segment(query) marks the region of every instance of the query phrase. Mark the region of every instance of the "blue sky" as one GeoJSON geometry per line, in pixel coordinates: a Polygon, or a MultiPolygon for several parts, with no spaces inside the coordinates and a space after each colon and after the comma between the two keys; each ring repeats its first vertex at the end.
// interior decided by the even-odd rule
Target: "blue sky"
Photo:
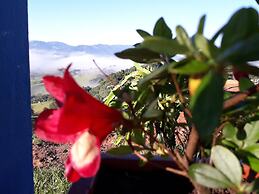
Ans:
{"type": "Polygon", "coordinates": [[[181,24],[187,31],[190,34],[194,33],[197,27],[198,21],[203,14],[207,14],[207,19],[205,29],[205,34],[210,37],[227,21],[234,11],[242,7],[253,7],[259,10],[259,7],[254,0],[219,0],[215,1],[209,0],[28,0],[29,22],[29,40],[56,41],[61,41],[72,45],[89,44],[133,44],[141,40],[135,30],[139,28],[151,32],[157,19],[162,16],[174,33],[176,25],[181,24]]]}

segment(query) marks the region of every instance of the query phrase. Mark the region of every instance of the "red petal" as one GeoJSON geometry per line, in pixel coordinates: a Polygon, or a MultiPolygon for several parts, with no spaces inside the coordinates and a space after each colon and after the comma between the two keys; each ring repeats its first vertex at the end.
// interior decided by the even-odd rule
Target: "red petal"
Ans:
{"type": "Polygon", "coordinates": [[[44,76],[43,78],[43,82],[47,91],[54,97],[59,101],[63,103],[65,98],[64,83],[63,78],[55,76],[44,76]]]}
{"type": "Polygon", "coordinates": [[[68,181],[73,183],[74,182],[78,181],[80,179],[80,175],[73,169],[70,158],[69,156],[65,164],[65,176],[67,177],[68,181]]]}
{"type": "Polygon", "coordinates": [[[64,131],[62,131],[58,130],[59,120],[61,114],[63,110],[61,109],[57,109],[59,110],[46,110],[41,113],[38,118],[35,124],[35,134],[42,139],[48,141],[56,142],[57,143],[61,143],[74,142],[74,141],[77,137],[78,133],[73,133],[74,131],[71,132],[70,130],[64,131]]]}
{"type": "Polygon", "coordinates": [[[84,178],[95,176],[99,169],[101,160],[100,151],[100,143],[98,139],[93,135],[88,132],[84,132],[73,145],[71,149],[70,156],[71,162],[74,169],[78,172],[81,177],[86,177],[84,178]]]}
{"type": "MultiPolygon", "coordinates": [[[[60,117],[60,123],[59,125],[60,131],[70,131],[76,132],[81,131],[85,129],[90,129],[92,134],[96,136],[102,141],[115,127],[119,125],[122,120],[122,117],[120,112],[105,105],[94,99],[95,100],[86,101],[88,100],[81,101],[79,96],[72,96],[72,95],[67,97],[63,107],[63,111],[60,117]]],[[[92,98],[88,93],[88,95],[92,98]]]]}

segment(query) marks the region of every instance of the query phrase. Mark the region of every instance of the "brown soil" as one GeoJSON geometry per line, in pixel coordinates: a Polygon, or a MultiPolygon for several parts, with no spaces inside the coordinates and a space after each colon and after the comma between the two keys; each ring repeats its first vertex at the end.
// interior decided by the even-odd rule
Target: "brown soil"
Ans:
{"type": "MultiPolygon", "coordinates": [[[[69,153],[69,148],[70,150],[71,145],[65,144],[56,144],[48,142],[43,141],[36,139],[33,143],[32,147],[33,149],[33,165],[35,168],[39,167],[37,168],[47,167],[45,168],[52,167],[64,168],[64,163],[69,153]]],[[[113,143],[116,137],[116,134],[112,133],[106,138],[102,144],[101,149],[102,152],[104,152],[113,147],[114,147],[114,143],[113,143]]]]}

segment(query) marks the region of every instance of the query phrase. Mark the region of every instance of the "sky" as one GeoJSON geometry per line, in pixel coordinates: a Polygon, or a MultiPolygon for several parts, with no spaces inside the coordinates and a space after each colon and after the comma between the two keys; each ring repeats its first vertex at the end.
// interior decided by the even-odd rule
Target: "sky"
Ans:
{"type": "Polygon", "coordinates": [[[233,13],[242,7],[255,7],[259,12],[259,7],[255,0],[219,0],[215,1],[211,0],[28,0],[29,28],[29,40],[54,41],[58,41],[73,45],[113,44],[121,44],[132,45],[142,40],[136,32],[136,29],[142,29],[152,33],[153,27],[156,21],[162,16],[168,25],[172,30],[174,34],[176,25],[182,25],[191,36],[196,31],[199,19],[203,14],[207,15],[205,30],[205,35],[210,38],[221,26],[225,24],[233,13]]]}

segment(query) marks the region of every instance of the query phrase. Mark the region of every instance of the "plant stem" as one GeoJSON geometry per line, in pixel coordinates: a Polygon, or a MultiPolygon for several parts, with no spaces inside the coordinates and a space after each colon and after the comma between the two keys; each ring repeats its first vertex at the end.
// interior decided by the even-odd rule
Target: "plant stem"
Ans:
{"type": "Polygon", "coordinates": [[[153,166],[164,170],[170,172],[181,176],[188,177],[188,175],[186,171],[180,170],[170,167],[166,167],[158,164],[149,160],[144,156],[138,152],[138,151],[134,149],[134,146],[133,146],[131,141],[129,140],[128,139],[128,143],[134,154],[146,163],[148,162],[149,164],[153,166]]]}
{"type": "Polygon", "coordinates": [[[256,85],[248,89],[247,91],[240,93],[237,94],[232,97],[224,102],[223,108],[224,110],[236,105],[241,102],[243,101],[249,96],[253,95],[255,93],[259,92],[259,84],[256,85]]]}

